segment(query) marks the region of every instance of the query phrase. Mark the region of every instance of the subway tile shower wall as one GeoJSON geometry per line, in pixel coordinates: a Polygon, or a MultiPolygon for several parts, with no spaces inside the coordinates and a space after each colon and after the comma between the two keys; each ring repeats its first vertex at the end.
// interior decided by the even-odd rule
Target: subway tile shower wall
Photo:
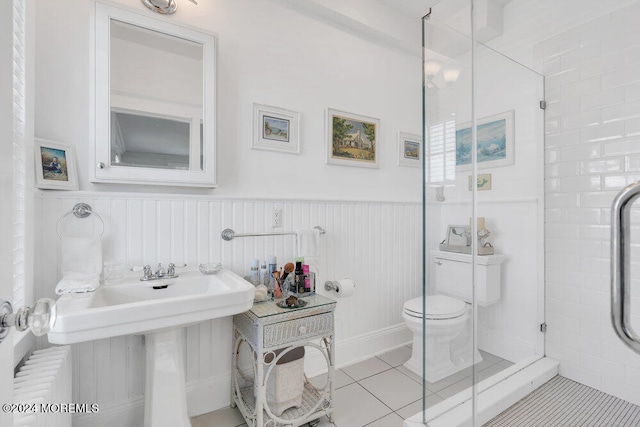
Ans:
{"type": "MultiPolygon", "coordinates": [[[[560,372],[564,376],[640,405],[640,357],[624,346],[615,335],[610,322],[610,209],[613,198],[625,186],[640,179],[640,24],[640,2],[554,37],[536,46],[536,54],[546,77],[546,239],[546,308],[548,328],[546,346],[547,355],[561,361],[560,372]]],[[[640,330],[640,273],[637,267],[640,260],[640,211],[633,212],[632,257],[635,263],[633,270],[632,312],[636,313],[632,323],[636,330],[640,330]]]]}
{"type": "MultiPolygon", "coordinates": [[[[271,214],[274,208],[283,209],[283,227],[274,231],[288,231],[320,225],[328,231],[322,238],[318,283],[344,277],[353,278],[359,286],[355,296],[341,299],[336,310],[336,351],[338,364],[349,363],[411,341],[401,316],[404,302],[421,294],[422,265],[421,256],[421,203],[297,201],[273,202],[243,199],[223,199],[193,196],[141,195],[134,194],[86,192],[81,194],[42,193],[35,206],[41,214],[36,244],[39,263],[36,278],[38,296],[54,297],[54,287],[60,275],[58,259],[60,243],[56,233],[56,222],[78,202],[89,203],[105,220],[103,243],[103,259],[121,258],[130,266],[163,262],[187,263],[192,269],[199,263],[218,261],[236,273],[246,275],[252,258],[264,259],[270,255],[277,255],[279,266],[295,256],[295,236],[285,236],[235,239],[226,243],[219,235],[224,228],[233,228],[237,233],[271,231],[271,214]]],[[[124,336],[72,345],[74,368],[73,377],[74,403],[99,403],[101,411],[92,417],[79,415],[74,418],[74,426],[105,425],[141,425],[144,383],[144,346],[141,336],[124,336]]],[[[186,330],[185,358],[189,413],[193,415],[209,412],[229,404],[230,371],[232,347],[231,318],[222,318],[190,326],[186,330]]],[[[67,217],[61,225],[61,233],[90,235],[100,232],[100,222],[67,217]]]]}

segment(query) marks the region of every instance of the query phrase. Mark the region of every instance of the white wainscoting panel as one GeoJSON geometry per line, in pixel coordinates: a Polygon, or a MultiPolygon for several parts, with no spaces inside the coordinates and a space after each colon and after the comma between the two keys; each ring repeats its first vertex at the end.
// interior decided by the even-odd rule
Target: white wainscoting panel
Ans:
{"type": "MultiPolygon", "coordinates": [[[[122,258],[128,267],[150,264],[186,263],[189,269],[206,262],[220,262],[240,275],[246,275],[252,258],[266,259],[270,255],[277,255],[279,266],[295,257],[295,236],[255,237],[237,238],[229,242],[221,240],[220,232],[228,227],[239,233],[272,231],[271,216],[274,208],[283,209],[283,227],[274,231],[292,231],[320,225],[328,232],[321,238],[320,261],[316,267],[318,288],[327,280],[350,277],[358,284],[355,296],[339,300],[336,310],[336,346],[346,354],[338,354],[338,363],[345,365],[398,345],[398,334],[384,332],[398,330],[408,343],[410,335],[403,332],[402,307],[406,300],[421,295],[422,264],[421,259],[422,210],[419,203],[323,201],[278,201],[223,199],[204,196],[187,196],[84,192],[40,192],[36,202],[38,222],[36,288],[37,297],[55,297],[54,288],[60,277],[59,264],[60,242],[56,234],[57,220],[79,202],[89,203],[104,220],[103,259],[122,258]],[[349,345],[354,341],[367,343],[360,346],[349,345]]],[[[99,403],[101,411],[96,415],[79,417],[73,422],[78,425],[99,423],[118,418],[123,425],[139,425],[144,385],[144,344],[141,336],[125,336],[73,345],[74,369],[73,373],[74,403],[99,403]]],[[[231,358],[231,318],[222,318],[187,327],[185,344],[186,372],[190,415],[196,415],[228,405],[231,358]]],[[[99,221],[92,219],[77,219],[70,214],[59,226],[62,235],[91,235],[100,231],[99,221]]]]}

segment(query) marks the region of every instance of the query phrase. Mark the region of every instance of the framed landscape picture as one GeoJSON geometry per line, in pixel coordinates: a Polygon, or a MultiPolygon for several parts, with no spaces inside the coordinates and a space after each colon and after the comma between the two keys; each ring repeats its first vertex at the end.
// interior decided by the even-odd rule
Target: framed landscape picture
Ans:
{"type": "Polygon", "coordinates": [[[380,128],[380,123],[378,119],[332,109],[328,109],[326,120],[326,160],[327,164],[373,168],[378,168],[378,139],[380,128]]]}
{"type": "MultiPolygon", "coordinates": [[[[514,111],[510,111],[478,120],[477,131],[477,165],[478,169],[483,169],[493,167],[505,166],[514,164],[514,111]]],[[[471,143],[472,136],[471,125],[468,123],[461,126],[456,129],[456,168],[459,170],[470,170],[472,158],[471,143]]]]}
{"type": "Polygon", "coordinates": [[[77,190],[78,186],[75,153],[73,147],[42,139],[35,138],[35,155],[36,187],[44,189],[77,190]]]}
{"type": "Polygon", "coordinates": [[[417,167],[421,167],[422,163],[421,161],[422,143],[422,138],[420,135],[398,132],[398,165],[417,167]]]}
{"type": "Polygon", "coordinates": [[[299,141],[300,129],[300,113],[276,107],[258,104],[253,104],[253,135],[251,148],[256,149],[273,151],[277,151],[296,154],[300,152],[300,145],[299,141]]]}

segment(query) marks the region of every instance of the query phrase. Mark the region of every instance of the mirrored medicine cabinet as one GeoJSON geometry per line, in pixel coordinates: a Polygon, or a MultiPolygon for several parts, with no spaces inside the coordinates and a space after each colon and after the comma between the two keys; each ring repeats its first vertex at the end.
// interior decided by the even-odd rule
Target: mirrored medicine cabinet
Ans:
{"type": "Polygon", "coordinates": [[[95,143],[90,166],[92,182],[214,187],[216,183],[215,144],[215,57],[216,41],[214,36],[188,27],[176,25],[154,17],[149,17],[118,7],[96,2],[95,25],[95,143]]]}

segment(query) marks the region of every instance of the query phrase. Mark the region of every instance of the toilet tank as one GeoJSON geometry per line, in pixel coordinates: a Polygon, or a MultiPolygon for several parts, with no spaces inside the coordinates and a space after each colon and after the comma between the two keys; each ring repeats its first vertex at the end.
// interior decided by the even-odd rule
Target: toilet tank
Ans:
{"type": "MultiPolygon", "coordinates": [[[[473,298],[472,275],[472,255],[441,251],[431,251],[431,258],[435,272],[434,276],[436,293],[444,294],[471,303],[473,298]]],[[[490,305],[499,301],[501,293],[501,263],[507,258],[503,255],[485,255],[476,257],[477,288],[477,303],[482,306],[490,305]]]]}

